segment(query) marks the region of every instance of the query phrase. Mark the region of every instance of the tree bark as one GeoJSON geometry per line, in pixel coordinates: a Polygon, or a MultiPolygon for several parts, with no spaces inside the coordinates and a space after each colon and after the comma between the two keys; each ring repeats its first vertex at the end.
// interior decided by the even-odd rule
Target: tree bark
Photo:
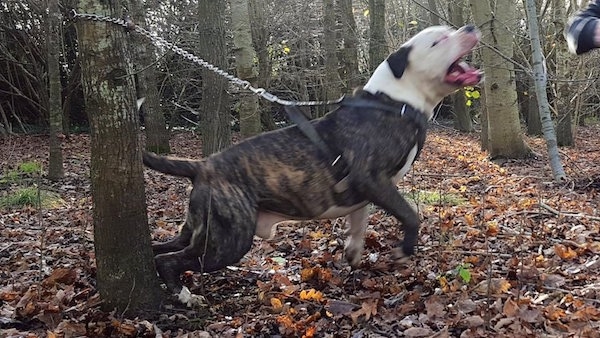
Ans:
{"type": "Polygon", "coordinates": [[[545,139],[550,160],[550,164],[555,181],[560,182],[564,181],[566,177],[559,154],[556,136],[550,112],[550,106],[548,101],[546,89],[547,83],[547,76],[544,68],[543,59],[543,54],[541,46],[536,9],[535,0],[526,0],[526,8],[530,38],[531,38],[533,66],[534,70],[534,80],[542,127],[543,134],[545,139]]]}
{"type": "Polygon", "coordinates": [[[336,26],[337,28],[334,4],[334,0],[322,0],[323,12],[323,39],[322,43],[323,47],[325,70],[325,77],[324,81],[325,89],[325,100],[333,100],[339,98],[341,94],[341,79],[338,71],[339,65],[337,55],[336,26]]]}
{"type": "MultiPolygon", "coordinates": [[[[249,0],[249,12],[252,37],[254,48],[257,54],[258,64],[258,73],[257,86],[264,88],[269,88],[272,69],[272,64],[268,46],[270,36],[270,32],[267,28],[267,20],[265,0],[249,0]]],[[[270,110],[270,103],[259,100],[261,118],[261,122],[263,130],[273,130],[277,128],[270,110]]]]}
{"type": "Polygon", "coordinates": [[[344,87],[344,92],[349,93],[361,84],[361,80],[359,75],[358,62],[358,35],[356,21],[354,17],[352,0],[338,0],[338,3],[342,25],[342,30],[343,48],[341,62],[342,63],[344,87]]]}
{"type": "MultiPolygon", "coordinates": [[[[146,212],[144,182],[141,161],[141,146],[138,138],[139,122],[135,106],[134,85],[131,66],[124,61],[127,41],[123,28],[108,23],[78,20],[77,27],[82,69],[82,81],[87,112],[90,119],[91,137],[91,179],[93,203],[94,240],[97,269],[97,283],[105,311],[116,309],[118,313],[136,314],[144,310],[157,309],[161,298],[161,291],[155,269],[146,212]]],[[[78,11],[121,18],[122,1],[112,1],[110,8],[107,3],[90,0],[80,0],[78,11]]]]}
{"type": "MultiPolygon", "coordinates": [[[[465,132],[473,132],[474,130],[469,108],[466,106],[465,88],[461,88],[452,95],[453,108],[455,117],[454,124],[455,129],[465,132]]],[[[462,26],[464,23],[464,19],[463,12],[465,3],[464,0],[457,0],[449,3],[449,9],[450,19],[453,24],[458,27],[462,26]]],[[[432,2],[434,6],[436,2],[430,0],[430,4],[432,2]]],[[[435,17],[438,21],[439,25],[439,19],[436,15],[435,17]]]]}
{"type": "Polygon", "coordinates": [[[483,48],[481,52],[484,70],[486,74],[484,85],[486,103],[484,109],[488,110],[487,116],[488,132],[487,149],[491,158],[523,158],[530,155],[531,151],[524,142],[519,117],[514,70],[513,64],[506,59],[513,56],[513,31],[516,20],[516,10],[514,1],[508,0],[469,0],[476,25],[480,27],[482,31],[484,45],[493,47],[495,49],[483,48]]]}
{"type": "MultiPolygon", "coordinates": [[[[575,143],[573,132],[574,127],[572,115],[573,110],[573,106],[569,101],[573,94],[569,92],[569,85],[565,82],[557,82],[555,85],[555,91],[556,95],[554,108],[558,112],[556,129],[557,135],[557,141],[559,146],[573,146],[575,143]]],[[[567,46],[563,33],[567,16],[565,12],[564,2],[557,0],[553,0],[552,6],[553,10],[554,40],[556,53],[554,55],[556,72],[556,77],[560,79],[566,79],[574,71],[567,65],[570,57],[567,46]]]]}
{"type": "MultiPolygon", "coordinates": [[[[248,0],[231,0],[231,20],[233,32],[233,40],[235,49],[237,77],[249,82],[255,87],[257,83],[257,73],[254,65],[254,61],[256,54],[253,48],[249,16],[249,7],[248,0]]],[[[259,134],[261,131],[261,123],[258,100],[258,97],[253,93],[246,91],[240,91],[239,112],[240,130],[243,138],[245,138],[259,134]]]]}
{"type": "Polygon", "coordinates": [[[539,136],[543,134],[541,121],[540,114],[540,108],[538,102],[536,91],[536,85],[534,80],[528,76],[528,78],[524,80],[526,83],[526,87],[529,95],[523,95],[524,99],[526,100],[525,104],[527,108],[525,112],[527,120],[527,134],[531,136],[539,136]]]}
{"type": "MultiPolygon", "coordinates": [[[[140,110],[144,120],[146,140],[146,150],[161,154],[170,153],[169,135],[164,114],[161,108],[159,95],[157,85],[157,72],[155,64],[155,48],[150,44],[146,38],[137,34],[133,34],[129,37],[133,39],[134,43],[130,44],[133,50],[134,58],[137,62],[134,62],[136,77],[137,98],[144,98],[144,102],[140,110]]],[[[144,24],[146,21],[146,12],[143,2],[135,0],[129,0],[130,6],[133,16],[134,22],[144,24]]],[[[152,2],[146,2],[146,6],[152,7],[152,2]]]]}
{"type": "MultiPolygon", "coordinates": [[[[439,14],[437,9],[436,0],[428,0],[428,6],[431,25],[440,25],[440,19],[439,14]]],[[[461,1],[459,0],[456,2],[461,1]]]]}
{"type": "MultiPolygon", "coordinates": [[[[231,144],[230,113],[229,98],[227,92],[228,83],[225,78],[207,69],[202,69],[202,93],[201,126],[203,145],[203,155],[207,156],[226,148],[231,144]]],[[[206,60],[221,69],[226,69],[227,65],[225,18],[226,1],[198,0],[198,49],[204,55],[206,60]]]]}
{"type": "Polygon", "coordinates": [[[369,28],[369,67],[371,74],[388,55],[388,48],[385,37],[385,13],[386,11],[385,0],[369,0],[370,25],[369,28]]]}
{"type": "Polygon", "coordinates": [[[48,81],[48,91],[49,95],[48,106],[50,124],[49,147],[49,156],[48,179],[55,181],[64,177],[62,147],[63,130],[62,111],[62,92],[60,66],[60,49],[62,39],[60,27],[61,23],[61,17],[58,0],[47,0],[47,7],[47,53],[48,81]]]}

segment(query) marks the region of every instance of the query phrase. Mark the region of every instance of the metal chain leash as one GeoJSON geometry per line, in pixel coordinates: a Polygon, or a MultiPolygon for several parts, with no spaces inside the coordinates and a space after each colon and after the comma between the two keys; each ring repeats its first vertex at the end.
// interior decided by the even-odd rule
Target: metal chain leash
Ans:
{"type": "Polygon", "coordinates": [[[282,99],[273,94],[268,92],[263,88],[259,88],[253,87],[249,81],[243,80],[223,70],[166,40],[148,31],[137,25],[128,17],[122,19],[94,14],[78,13],[73,8],[70,12],[71,19],[76,20],[81,19],[90,21],[103,22],[109,23],[121,26],[128,30],[131,30],[147,38],[157,47],[164,47],[189,60],[219,75],[224,77],[234,84],[244,89],[248,90],[270,102],[277,103],[286,106],[314,106],[331,105],[340,103],[343,97],[335,100],[321,101],[292,101],[282,99]]]}

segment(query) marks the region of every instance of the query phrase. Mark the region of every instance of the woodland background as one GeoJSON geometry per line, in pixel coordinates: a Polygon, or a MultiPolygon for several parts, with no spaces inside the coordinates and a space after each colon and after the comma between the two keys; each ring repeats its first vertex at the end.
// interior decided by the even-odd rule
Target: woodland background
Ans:
{"type": "MultiPolygon", "coordinates": [[[[466,336],[598,336],[599,320],[600,221],[598,213],[598,125],[597,52],[578,57],[568,54],[562,32],[568,18],[583,4],[576,1],[436,0],[208,1],[4,1],[0,5],[0,174],[0,335],[11,336],[338,336],[466,336]],[[237,76],[288,100],[332,100],[365,82],[372,70],[401,43],[428,25],[475,23],[483,32],[482,44],[468,60],[487,72],[482,86],[459,91],[439,105],[422,158],[399,189],[416,202],[424,221],[419,254],[406,268],[392,268],[388,252],[398,238],[396,220],[374,207],[362,269],[351,272],[342,259],[343,220],[303,223],[303,227],[282,226],[274,240],[258,242],[240,265],[217,273],[185,276],[192,291],[205,297],[208,305],[187,309],[162,302],[149,254],[149,239],[164,240],[174,235],[184,214],[187,182],[143,171],[138,160],[142,143],[149,150],[196,158],[218,151],[240,139],[288,124],[280,106],[261,100],[220,77],[122,27],[83,20],[70,20],[70,9],[121,18],[126,13],[133,22],[237,76]],[[532,31],[532,15],[525,15],[527,3],[536,9],[539,32],[532,31]],[[111,80],[113,91],[97,93],[93,84],[111,80]],[[541,87],[532,80],[542,65],[548,81],[541,87]],[[564,173],[559,181],[555,170],[557,160],[564,173]],[[146,98],[139,112],[135,106],[136,98],[146,98]],[[540,41],[541,53],[536,54],[535,39],[540,41]],[[135,263],[122,263],[137,253],[135,263]],[[110,279],[117,271],[126,277],[110,279]],[[552,153],[553,144],[563,147],[552,153]]],[[[312,117],[323,116],[327,107],[311,108],[312,117]]]]}

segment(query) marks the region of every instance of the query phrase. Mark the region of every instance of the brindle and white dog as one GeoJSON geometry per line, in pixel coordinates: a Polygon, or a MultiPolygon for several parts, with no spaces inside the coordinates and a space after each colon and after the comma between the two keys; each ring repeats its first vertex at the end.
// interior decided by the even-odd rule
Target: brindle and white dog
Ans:
{"type": "Polygon", "coordinates": [[[182,289],[180,274],[186,270],[211,272],[236,263],[250,250],[254,235],[264,238],[271,237],[275,225],[281,221],[332,218],[348,216],[349,228],[345,255],[352,268],[359,265],[364,243],[364,235],[367,224],[367,203],[372,202],[395,216],[404,225],[404,242],[394,253],[395,258],[413,254],[418,235],[419,217],[397,190],[396,184],[408,171],[423,145],[428,120],[432,117],[434,107],[446,96],[461,87],[475,85],[481,81],[482,73],[461,60],[480,40],[480,32],[470,25],[457,30],[443,26],[430,27],[417,34],[381,63],[363,88],[344,100],[339,108],[324,117],[310,122],[330,151],[325,151],[294,126],[256,136],[200,161],[163,157],[148,153],[144,154],[144,164],[150,168],[168,174],[190,178],[193,182],[186,221],[176,239],[153,246],[157,271],[170,290],[178,293],[182,289]]]}

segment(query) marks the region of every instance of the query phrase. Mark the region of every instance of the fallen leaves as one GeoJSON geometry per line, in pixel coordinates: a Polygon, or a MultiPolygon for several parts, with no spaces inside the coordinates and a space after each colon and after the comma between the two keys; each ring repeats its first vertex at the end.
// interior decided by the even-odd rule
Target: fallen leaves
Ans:
{"type": "Polygon", "coordinates": [[[554,252],[562,259],[567,260],[571,260],[577,257],[577,253],[569,247],[566,246],[561,244],[556,244],[554,247],[554,252]]]}
{"type": "Polygon", "coordinates": [[[315,301],[319,302],[323,301],[323,295],[321,292],[314,289],[309,289],[311,290],[302,290],[299,295],[301,300],[315,301]]]}
{"type": "MultiPolygon", "coordinates": [[[[578,140],[582,148],[564,149],[582,172],[569,174],[586,178],[585,184],[573,183],[583,188],[567,189],[543,181],[545,160],[515,161],[500,166],[487,160],[487,153],[481,152],[475,136],[434,129],[420,158],[401,190],[432,192],[432,202],[417,205],[423,220],[417,254],[403,266],[394,266],[390,254],[402,236],[397,220],[376,207],[370,213],[361,268],[351,271],[344,259],[344,219],[281,226],[274,240],[259,241],[236,268],[208,274],[186,274],[192,294],[205,296],[210,306],[199,312],[172,307],[162,310],[159,318],[127,318],[99,310],[100,299],[96,290],[88,175],[87,137],[79,136],[65,142],[66,170],[70,175],[63,184],[52,186],[69,205],[43,214],[45,230],[40,229],[38,209],[28,208],[0,213],[0,327],[8,337],[142,336],[149,337],[231,337],[254,336],[311,337],[331,336],[482,337],[499,335],[513,337],[574,335],[596,338],[600,315],[596,300],[600,295],[600,226],[597,197],[600,186],[596,154],[583,148],[598,145],[589,141],[600,132],[600,126],[578,140]],[[39,243],[43,232],[45,245],[39,243]]],[[[188,181],[146,173],[149,217],[154,239],[164,241],[177,233],[185,211],[188,181]]],[[[181,151],[202,149],[189,134],[175,135],[177,156],[189,156],[181,151]]],[[[45,142],[31,148],[43,150],[35,154],[40,162],[45,161],[45,142]]],[[[45,141],[23,137],[22,145],[45,141]]],[[[532,138],[533,147],[545,148],[532,138]]]]}

